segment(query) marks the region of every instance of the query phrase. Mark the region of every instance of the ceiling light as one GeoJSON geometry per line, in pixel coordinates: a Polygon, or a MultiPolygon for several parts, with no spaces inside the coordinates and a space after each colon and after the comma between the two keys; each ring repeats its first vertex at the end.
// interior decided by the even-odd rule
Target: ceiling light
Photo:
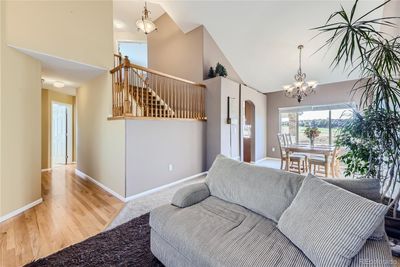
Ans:
{"type": "Polygon", "coordinates": [[[113,24],[116,29],[121,29],[125,28],[125,23],[119,20],[115,19],[114,21],[113,19],[113,24]]]}
{"type": "Polygon", "coordinates": [[[302,72],[301,63],[301,52],[304,47],[303,45],[299,45],[298,47],[299,51],[299,68],[297,73],[294,77],[295,81],[293,84],[283,86],[283,88],[287,97],[295,98],[298,100],[299,104],[303,99],[305,97],[312,93],[314,93],[317,86],[317,82],[316,81],[312,81],[306,82],[306,74],[302,72]]]}
{"type": "Polygon", "coordinates": [[[147,4],[145,1],[145,4],[142,18],[138,20],[137,19],[136,25],[138,29],[139,30],[143,31],[146,34],[148,34],[152,32],[158,28],[156,26],[149,17],[150,12],[151,13],[147,8],[147,4]]]}
{"type": "Polygon", "coordinates": [[[53,86],[58,88],[62,88],[66,85],[62,82],[57,81],[53,83],[53,86]]]}

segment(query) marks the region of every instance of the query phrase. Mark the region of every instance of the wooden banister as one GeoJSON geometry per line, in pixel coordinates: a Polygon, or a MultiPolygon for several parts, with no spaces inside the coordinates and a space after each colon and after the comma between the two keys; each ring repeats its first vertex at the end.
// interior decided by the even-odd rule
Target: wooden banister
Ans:
{"type": "Polygon", "coordinates": [[[141,66],[130,63],[130,66],[133,68],[140,70],[146,71],[146,72],[154,74],[168,78],[178,81],[179,81],[196,86],[197,86],[205,88],[207,87],[204,84],[196,83],[195,82],[184,79],[171,75],[158,71],[154,70],[141,66]]]}
{"type": "Polygon", "coordinates": [[[119,59],[120,64],[111,70],[113,87],[113,98],[112,96],[113,115],[112,119],[131,118],[157,118],[180,119],[187,119],[206,120],[205,111],[205,85],[170,75],[131,63],[126,56],[123,60],[120,55],[114,55],[117,63],[119,59]]]}

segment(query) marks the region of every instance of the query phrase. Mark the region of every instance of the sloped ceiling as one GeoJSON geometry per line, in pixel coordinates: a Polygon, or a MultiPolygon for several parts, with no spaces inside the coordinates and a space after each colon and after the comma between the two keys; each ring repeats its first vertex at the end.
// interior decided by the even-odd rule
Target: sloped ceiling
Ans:
{"type": "MultiPolygon", "coordinates": [[[[330,69],[330,62],[333,57],[334,49],[329,52],[324,51],[314,54],[327,38],[327,36],[313,37],[318,33],[309,29],[323,25],[331,13],[338,10],[341,4],[347,9],[351,8],[353,1],[293,1],[158,1],[164,9],[185,33],[200,25],[204,25],[226,56],[245,83],[263,92],[281,91],[282,85],[291,83],[298,67],[298,44],[304,44],[305,48],[303,54],[303,69],[309,80],[316,80],[320,83],[329,83],[358,78],[356,73],[351,77],[347,77],[347,72],[340,68],[335,70],[330,69]]],[[[381,1],[360,1],[358,14],[362,14],[383,2],[381,1]]],[[[380,9],[373,16],[381,16],[384,10],[380,9]]]]}
{"type": "Polygon", "coordinates": [[[13,46],[10,46],[40,61],[42,68],[42,87],[51,90],[70,95],[76,95],[76,89],[86,82],[107,71],[106,69],[101,68],[80,63],[72,61],[30,50],[13,46]],[[64,83],[66,87],[58,88],[52,84],[57,81],[64,83]]]}
{"type": "MultiPolygon", "coordinates": [[[[144,1],[140,1],[114,0],[113,3],[114,27],[114,31],[121,32],[137,32],[136,21],[142,17],[143,13],[144,5],[144,1]]],[[[147,6],[151,13],[149,15],[152,20],[155,20],[165,13],[159,4],[148,2],[147,6]]]]}

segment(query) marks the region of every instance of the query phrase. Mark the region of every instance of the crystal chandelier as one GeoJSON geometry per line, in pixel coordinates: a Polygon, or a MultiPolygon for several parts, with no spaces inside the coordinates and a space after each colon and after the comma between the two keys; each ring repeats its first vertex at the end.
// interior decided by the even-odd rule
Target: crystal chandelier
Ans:
{"type": "Polygon", "coordinates": [[[299,52],[299,68],[297,73],[294,77],[295,81],[293,84],[283,86],[283,88],[287,97],[296,98],[299,103],[303,100],[303,98],[315,92],[314,88],[315,89],[317,85],[317,81],[310,81],[306,82],[306,74],[302,72],[301,63],[301,57],[302,49],[304,48],[303,44],[298,46],[299,52]]]}
{"type": "Polygon", "coordinates": [[[146,34],[148,34],[152,32],[157,29],[156,25],[153,23],[149,17],[150,12],[151,13],[147,8],[147,3],[145,2],[144,10],[143,13],[143,17],[142,15],[141,19],[137,20],[136,25],[138,29],[139,30],[143,31],[146,34]]]}

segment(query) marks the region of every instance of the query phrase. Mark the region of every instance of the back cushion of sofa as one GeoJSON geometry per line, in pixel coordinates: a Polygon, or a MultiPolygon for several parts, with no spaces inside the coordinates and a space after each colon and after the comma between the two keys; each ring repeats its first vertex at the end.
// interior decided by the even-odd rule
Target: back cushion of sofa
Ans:
{"type": "Polygon", "coordinates": [[[235,161],[219,154],[214,162],[205,181],[209,187],[211,195],[232,203],[243,206],[276,222],[277,222],[284,211],[291,203],[296,195],[302,183],[304,177],[300,175],[279,170],[256,166],[235,161]]]}

